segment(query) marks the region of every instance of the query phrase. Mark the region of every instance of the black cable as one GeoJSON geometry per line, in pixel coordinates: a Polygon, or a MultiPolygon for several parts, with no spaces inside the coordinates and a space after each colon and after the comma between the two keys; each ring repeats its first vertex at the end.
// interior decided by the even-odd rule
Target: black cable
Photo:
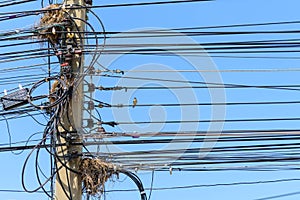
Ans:
{"type": "MultiPolygon", "coordinates": [[[[25,191],[29,193],[33,193],[39,190],[51,180],[51,177],[48,179],[42,184],[36,188],[32,190],[28,190],[25,184],[25,179],[24,179],[26,167],[27,164],[29,159],[33,153],[34,153],[36,149],[39,149],[41,144],[42,144],[46,137],[44,137],[38,144],[34,146],[26,158],[22,168],[22,186],[25,191]]],[[[59,170],[58,168],[57,171],[59,170]]]]}
{"type": "MultiPolygon", "coordinates": [[[[8,135],[9,141],[9,147],[12,148],[12,141],[10,129],[9,123],[7,118],[3,115],[0,116],[5,119],[6,127],[8,135]]],[[[13,151],[11,151],[12,154],[17,155],[21,155],[19,154],[23,153],[24,149],[23,151],[21,151],[17,153],[16,153],[13,151]]]]}
{"type": "MultiPolygon", "coordinates": [[[[120,145],[125,144],[127,145],[134,144],[138,145],[153,144],[187,143],[187,142],[191,143],[195,143],[206,142],[205,138],[186,138],[182,139],[158,139],[130,140],[118,141],[120,140],[114,141],[106,141],[84,142],[85,146],[98,145],[120,145]]],[[[239,151],[244,150],[242,151],[261,150],[272,150],[278,147],[277,149],[284,149],[288,146],[295,146],[300,144],[298,143],[283,143],[279,145],[275,144],[249,145],[245,145],[230,147],[214,147],[210,152],[229,151],[239,151]]],[[[236,137],[230,138],[212,138],[211,140],[219,143],[228,142],[238,142],[269,141],[284,141],[296,139],[299,139],[299,137],[284,137],[276,137],[272,138],[272,137],[263,138],[257,137],[259,138],[234,138],[236,137]]],[[[183,151],[188,152],[194,153],[200,150],[199,148],[194,148],[192,149],[178,149],[174,152],[173,150],[167,151],[163,151],[169,153],[178,153],[183,151]]],[[[144,152],[143,150],[138,152],[134,152],[134,154],[153,153],[161,153],[161,151],[148,151],[144,152]]],[[[131,155],[129,152],[125,155],[131,155]]],[[[124,155],[119,153],[118,155],[124,155]]]]}
{"type": "Polygon", "coordinates": [[[296,191],[298,192],[285,193],[285,194],[276,195],[268,197],[260,198],[254,200],[265,200],[276,199],[280,198],[293,196],[298,195],[300,194],[300,191],[296,191]]]}
{"type": "Polygon", "coordinates": [[[26,3],[36,1],[38,0],[23,0],[21,1],[15,2],[3,4],[0,4],[0,7],[5,7],[14,5],[26,3]]]}
{"type": "Polygon", "coordinates": [[[146,194],[142,183],[138,176],[131,172],[123,170],[119,170],[120,173],[122,173],[127,176],[135,183],[139,190],[141,198],[141,200],[147,200],[147,196],[146,194]]]}
{"type": "MultiPolygon", "coordinates": [[[[206,29],[211,29],[228,28],[246,27],[260,26],[264,26],[279,25],[299,24],[300,24],[300,22],[299,20],[295,20],[293,21],[285,21],[273,22],[255,23],[234,24],[227,25],[223,25],[205,26],[189,27],[171,28],[170,29],[170,30],[177,31],[190,30],[203,29],[208,30],[206,29]]],[[[151,31],[166,31],[166,29],[155,29],[151,31]]],[[[117,33],[122,33],[122,31],[113,31],[117,33]]]]}
{"type": "MultiPolygon", "coordinates": [[[[166,1],[148,2],[135,3],[117,4],[113,4],[94,6],[80,6],[80,8],[85,8],[89,9],[94,8],[103,8],[122,7],[137,6],[156,5],[169,4],[188,3],[199,2],[212,1],[214,0],[177,0],[175,1],[166,1]]],[[[34,14],[36,15],[41,13],[51,11],[58,10],[61,8],[53,8],[55,9],[42,10],[44,9],[36,10],[30,10],[14,12],[8,12],[0,13],[0,17],[2,15],[6,16],[5,15],[24,14],[28,14],[26,15],[34,14]]],[[[68,7],[67,9],[78,9],[77,5],[72,7],[68,7]]]]}
{"type": "MultiPolygon", "coordinates": [[[[264,102],[234,102],[214,103],[185,103],[179,104],[181,103],[168,103],[146,104],[138,104],[134,106],[137,107],[150,107],[155,106],[170,107],[174,107],[193,106],[220,106],[224,105],[228,106],[239,105],[272,105],[291,104],[299,104],[300,102],[300,101],[266,101],[264,102]]],[[[111,105],[106,103],[105,104],[101,103],[99,103],[99,106],[105,108],[105,107],[112,108],[129,108],[133,106],[132,104],[115,104],[111,105]]]]}
{"type": "Polygon", "coordinates": [[[149,2],[131,3],[116,4],[100,5],[96,5],[88,7],[89,8],[105,8],[120,7],[124,7],[139,6],[156,5],[171,4],[188,3],[198,2],[215,1],[213,0],[174,0],[172,1],[159,1],[149,2]]]}
{"type": "Polygon", "coordinates": [[[61,78],[57,76],[52,76],[54,77],[48,77],[35,83],[30,89],[28,93],[28,102],[34,107],[38,109],[44,110],[45,109],[49,109],[60,104],[66,97],[67,99],[67,94],[69,93],[69,89],[66,84],[61,78]],[[34,91],[43,84],[48,82],[51,81],[57,81],[58,84],[57,85],[58,89],[50,93],[50,95],[44,95],[32,96],[34,91]],[[53,102],[49,102],[49,104],[45,105],[36,105],[36,103],[34,101],[45,98],[53,98],[54,100],[53,102]],[[58,92],[61,92],[60,96],[57,95],[59,95],[58,92]]]}
{"type": "MultiPolygon", "coordinates": [[[[40,185],[43,192],[50,198],[51,198],[51,196],[44,187],[43,184],[40,179],[39,175],[39,171],[41,171],[38,163],[38,160],[40,149],[39,147],[36,152],[35,167],[35,171],[37,180],[40,185]]],[[[46,177],[43,172],[41,173],[45,176],[43,177],[46,177]]],[[[51,180],[50,178],[49,182],[51,180]]]]}
{"type": "Polygon", "coordinates": [[[165,124],[169,124],[188,123],[219,123],[217,122],[224,123],[243,122],[266,122],[285,121],[299,121],[300,119],[300,118],[294,117],[295,118],[290,117],[288,118],[259,118],[239,119],[221,119],[201,120],[179,120],[159,121],[138,121],[132,122],[134,121],[113,122],[114,121],[108,122],[101,122],[101,124],[104,124],[108,125],[113,124],[118,125],[127,124],[125,125],[136,124],[150,124],[150,123],[154,124],[158,124],[160,123],[165,124]]]}
{"type": "Polygon", "coordinates": [[[218,86],[223,88],[226,87],[232,87],[251,88],[268,89],[285,90],[290,90],[299,91],[300,89],[289,88],[273,86],[264,86],[246,85],[239,84],[223,83],[214,83],[201,81],[197,81],[179,80],[164,79],[158,78],[142,77],[124,76],[120,76],[104,74],[102,76],[101,74],[97,76],[113,78],[140,80],[149,80],[156,81],[169,82],[182,83],[199,84],[203,84],[203,85],[208,87],[213,86],[218,86]]]}
{"type": "MultiPolygon", "coordinates": [[[[0,189],[0,192],[11,193],[28,193],[26,191],[22,190],[8,189],[0,189]]],[[[36,193],[40,193],[44,194],[44,192],[42,191],[36,191],[36,193]]]]}
{"type": "MultiPolygon", "coordinates": [[[[7,117],[7,120],[20,119],[25,117],[29,117],[26,115],[19,115],[17,116],[7,117]]],[[[34,113],[36,114],[32,114],[32,116],[43,115],[40,113],[34,113]]],[[[4,119],[0,119],[0,121],[4,121],[4,119]]],[[[26,113],[22,113],[20,114],[24,114],[26,113]]]]}
{"type": "MultiPolygon", "coordinates": [[[[296,181],[300,181],[300,179],[298,178],[293,178],[289,179],[278,179],[274,180],[258,181],[250,181],[227,183],[206,184],[197,184],[193,185],[177,186],[165,187],[157,188],[153,188],[154,191],[170,190],[189,189],[212,187],[224,187],[231,186],[248,185],[265,184],[280,183],[296,181]]],[[[122,190],[108,190],[105,192],[125,192],[136,191],[136,189],[126,189],[122,190]]],[[[151,188],[145,188],[145,190],[151,190],[151,188]]],[[[266,200],[264,199],[255,199],[258,200],[266,200]]]]}
{"type": "MultiPolygon", "coordinates": [[[[32,118],[36,123],[42,126],[46,126],[47,125],[43,124],[40,122],[33,116],[29,113],[27,112],[26,114],[32,118]]],[[[41,112],[41,114],[42,114],[42,113],[41,112]]]]}

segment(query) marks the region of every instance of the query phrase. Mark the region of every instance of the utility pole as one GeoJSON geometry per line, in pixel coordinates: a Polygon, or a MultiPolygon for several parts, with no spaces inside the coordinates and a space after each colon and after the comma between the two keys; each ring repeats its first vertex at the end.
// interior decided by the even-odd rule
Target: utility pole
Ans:
{"type": "MultiPolygon", "coordinates": [[[[73,143],[81,144],[82,140],[72,127],[77,127],[81,128],[82,120],[83,89],[82,83],[80,83],[73,93],[69,103],[70,103],[69,109],[62,115],[62,124],[64,124],[64,128],[68,128],[69,132],[61,127],[58,128],[58,143],[65,144],[67,145],[56,148],[56,153],[60,161],[57,158],[57,169],[61,169],[56,173],[55,192],[55,200],[82,200],[82,184],[81,175],[77,173],[74,173],[74,171],[78,171],[79,167],[80,159],[78,156],[82,151],[82,145],[73,145],[73,143]],[[71,117],[73,126],[70,123],[70,119],[71,117]],[[69,170],[68,168],[75,170],[73,171],[69,170]],[[70,155],[78,155],[74,157],[70,155]]],[[[71,18],[73,18],[76,24],[77,28],[73,27],[71,29],[71,34],[76,34],[71,37],[77,38],[75,39],[80,49],[78,50],[83,50],[84,44],[84,39],[80,40],[79,38],[81,38],[79,34],[83,35],[82,33],[85,32],[86,11],[86,8],[80,8],[80,6],[85,7],[85,0],[65,0],[63,7],[71,18]],[[79,31],[80,33],[73,33],[79,31]]],[[[83,73],[84,61],[83,54],[74,54],[70,66],[74,77],[72,77],[66,82],[72,83],[78,74],[80,75],[83,73]]]]}

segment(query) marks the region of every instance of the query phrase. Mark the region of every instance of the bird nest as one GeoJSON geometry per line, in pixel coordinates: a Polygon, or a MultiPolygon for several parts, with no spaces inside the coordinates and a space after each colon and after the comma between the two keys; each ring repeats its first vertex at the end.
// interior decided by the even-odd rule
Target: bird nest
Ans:
{"type": "Polygon", "coordinates": [[[42,39],[49,39],[52,44],[56,44],[59,42],[59,38],[61,38],[61,35],[62,27],[58,26],[59,24],[63,23],[63,22],[65,18],[65,13],[61,8],[60,10],[61,5],[57,4],[52,4],[45,8],[45,10],[44,14],[41,18],[39,24],[40,31],[39,32],[39,38],[42,39]],[[54,25],[58,24],[57,25],[57,26],[54,25]]]}
{"type": "Polygon", "coordinates": [[[99,159],[84,158],[81,161],[79,169],[81,172],[81,177],[83,182],[84,188],[88,194],[92,195],[101,194],[104,192],[104,184],[111,178],[114,173],[112,164],[110,164],[99,159]]]}

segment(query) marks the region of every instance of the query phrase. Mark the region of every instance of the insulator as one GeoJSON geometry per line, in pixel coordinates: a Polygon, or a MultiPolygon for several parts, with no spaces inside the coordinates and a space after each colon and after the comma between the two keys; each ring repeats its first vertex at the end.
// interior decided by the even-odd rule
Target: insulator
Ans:
{"type": "Polygon", "coordinates": [[[88,104],[88,110],[94,110],[95,108],[94,102],[93,101],[89,101],[88,104]]]}
{"type": "Polygon", "coordinates": [[[87,119],[87,127],[89,128],[93,128],[94,124],[93,119],[87,119]]]}
{"type": "Polygon", "coordinates": [[[95,85],[93,83],[89,83],[91,84],[88,84],[88,92],[94,92],[95,90],[95,85]]]}

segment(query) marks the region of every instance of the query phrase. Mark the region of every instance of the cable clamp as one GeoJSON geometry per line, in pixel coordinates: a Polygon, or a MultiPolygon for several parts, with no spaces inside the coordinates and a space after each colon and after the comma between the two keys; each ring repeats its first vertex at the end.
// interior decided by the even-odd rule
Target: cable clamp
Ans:
{"type": "Polygon", "coordinates": [[[123,71],[119,69],[115,69],[114,71],[113,69],[113,73],[121,74],[124,75],[124,71],[123,71]]]}
{"type": "Polygon", "coordinates": [[[171,166],[169,169],[170,175],[174,174],[173,173],[173,168],[171,166]]]}

